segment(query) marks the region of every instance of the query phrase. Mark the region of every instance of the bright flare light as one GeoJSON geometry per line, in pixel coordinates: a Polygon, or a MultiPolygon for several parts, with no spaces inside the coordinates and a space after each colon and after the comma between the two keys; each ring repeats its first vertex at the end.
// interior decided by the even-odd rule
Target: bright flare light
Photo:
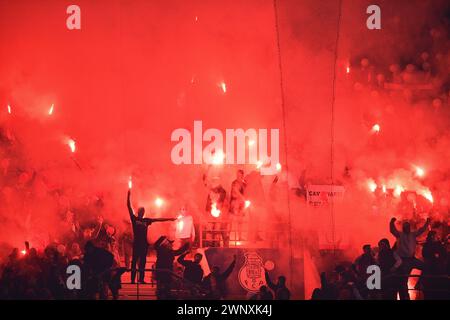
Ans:
{"type": "Polygon", "coordinates": [[[227,91],[227,87],[225,83],[225,82],[222,81],[220,84],[221,90],[222,88],[223,93],[226,93],[227,91]]]}
{"type": "Polygon", "coordinates": [[[434,202],[433,196],[430,190],[426,188],[418,191],[416,192],[421,195],[426,198],[426,199],[432,203],[434,202]]]}
{"type": "Polygon", "coordinates": [[[383,185],[382,188],[383,193],[386,193],[387,190],[385,185],[383,185]]]}
{"type": "Polygon", "coordinates": [[[263,166],[263,162],[261,161],[257,161],[256,165],[257,169],[261,168],[263,166]]]}
{"type": "Polygon", "coordinates": [[[212,157],[212,163],[215,165],[219,165],[224,163],[224,160],[225,156],[222,150],[219,150],[215,152],[212,157]]]}
{"type": "Polygon", "coordinates": [[[377,133],[376,134],[380,132],[380,126],[379,124],[375,124],[375,126],[374,124],[371,130],[373,133],[377,133]]]}
{"type": "Polygon", "coordinates": [[[25,250],[21,250],[21,254],[24,255],[26,254],[26,250],[24,249],[25,250]]]}
{"type": "Polygon", "coordinates": [[[155,199],[155,205],[158,207],[162,207],[164,203],[164,200],[158,197],[158,198],[155,199]]]}
{"type": "Polygon", "coordinates": [[[250,207],[251,203],[251,201],[247,200],[245,202],[245,208],[246,208],[250,207]]]}
{"type": "Polygon", "coordinates": [[[349,74],[350,72],[350,66],[347,66],[346,69],[346,73],[349,74]]]}
{"type": "Polygon", "coordinates": [[[9,106],[8,104],[7,109],[9,114],[13,113],[12,112],[10,104],[9,106]]]}
{"type": "Polygon", "coordinates": [[[401,185],[397,185],[394,190],[394,193],[393,193],[395,197],[400,197],[400,196],[404,190],[404,189],[401,185]]]}
{"type": "Polygon", "coordinates": [[[368,187],[371,192],[375,192],[376,188],[377,190],[377,184],[373,181],[375,180],[369,179],[368,182],[368,187]]]}
{"type": "Polygon", "coordinates": [[[282,168],[282,165],[279,163],[277,163],[276,166],[277,171],[280,172],[282,168]]]}
{"type": "Polygon", "coordinates": [[[54,104],[52,104],[48,112],[49,115],[52,115],[53,113],[54,108],[54,104]]]}
{"type": "Polygon", "coordinates": [[[128,182],[128,188],[131,189],[132,189],[132,178],[130,175],[128,182]]]}
{"type": "Polygon", "coordinates": [[[211,207],[211,214],[213,217],[218,218],[220,216],[221,212],[217,207],[216,203],[213,203],[211,207]]]}
{"type": "Polygon", "coordinates": [[[423,177],[425,174],[425,172],[423,168],[417,167],[416,168],[416,175],[419,177],[423,177]]]}
{"type": "Polygon", "coordinates": [[[72,153],[74,153],[76,150],[76,143],[73,139],[69,139],[68,142],[68,144],[70,148],[72,153]]]}
{"type": "Polygon", "coordinates": [[[249,140],[248,145],[249,146],[251,147],[252,146],[256,143],[255,142],[254,140],[249,140]]]}

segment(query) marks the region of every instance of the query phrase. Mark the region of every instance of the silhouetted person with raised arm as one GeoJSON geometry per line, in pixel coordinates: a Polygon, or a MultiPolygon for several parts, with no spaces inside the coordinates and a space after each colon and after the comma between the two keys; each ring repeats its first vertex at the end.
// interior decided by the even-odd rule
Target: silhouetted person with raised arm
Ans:
{"type": "Polygon", "coordinates": [[[136,264],[138,264],[139,272],[139,282],[144,284],[145,269],[148,246],[147,238],[147,234],[148,228],[152,223],[156,222],[175,221],[177,218],[144,218],[145,210],[142,206],[138,210],[137,217],[135,216],[134,211],[131,205],[131,190],[128,190],[127,201],[127,205],[132,225],[133,233],[133,247],[131,271],[131,282],[134,283],[136,275],[136,264]]]}
{"type": "Polygon", "coordinates": [[[83,273],[86,278],[87,288],[86,293],[88,298],[94,299],[97,292],[102,300],[107,298],[107,285],[111,278],[111,268],[113,267],[114,257],[112,253],[103,248],[97,247],[94,245],[92,241],[88,241],[84,248],[84,258],[83,273]]]}
{"type": "Polygon", "coordinates": [[[185,267],[183,274],[183,278],[195,284],[196,284],[200,285],[202,281],[204,272],[200,264],[201,261],[203,257],[203,255],[197,252],[194,256],[194,260],[186,260],[185,258],[188,253],[189,252],[186,252],[181,255],[177,258],[178,263],[179,263],[185,267]]]}
{"type": "Polygon", "coordinates": [[[169,240],[166,236],[162,236],[155,242],[154,247],[157,253],[156,266],[156,272],[155,272],[157,283],[157,295],[158,299],[166,299],[170,298],[170,292],[172,280],[173,264],[175,257],[185,252],[189,247],[189,243],[186,243],[178,249],[176,250],[173,249],[173,240],[169,240]]]}
{"type": "Polygon", "coordinates": [[[220,272],[220,268],[218,266],[214,266],[211,273],[205,277],[203,283],[205,288],[209,291],[208,298],[218,300],[222,299],[226,296],[227,292],[226,283],[227,278],[230,276],[236,264],[236,255],[234,255],[232,263],[229,266],[223,273],[220,272]]]}
{"type": "Polygon", "coordinates": [[[401,300],[409,300],[408,283],[409,276],[413,268],[423,270],[423,263],[415,257],[415,254],[417,242],[417,238],[427,230],[431,220],[428,218],[423,226],[415,231],[411,231],[410,222],[403,222],[402,227],[402,231],[397,230],[395,224],[396,218],[392,218],[390,222],[390,233],[396,237],[396,251],[402,260],[401,269],[401,273],[406,276],[400,278],[399,296],[401,300]]]}
{"type": "Polygon", "coordinates": [[[275,294],[275,299],[278,300],[289,300],[290,298],[290,292],[288,288],[286,286],[286,279],[283,275],[278,277],[278,281],[276,284],[272,282],[269,275],[267,270],[265,270],[265,276],[267,284],[267,285],[275,294]]]}

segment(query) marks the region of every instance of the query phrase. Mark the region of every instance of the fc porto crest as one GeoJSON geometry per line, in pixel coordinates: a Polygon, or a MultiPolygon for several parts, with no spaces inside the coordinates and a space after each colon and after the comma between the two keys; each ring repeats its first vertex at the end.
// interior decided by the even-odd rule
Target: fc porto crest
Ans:
{"type": "Polygon", "coordinates": [[[245,258],[245,261],[239,272],[238,276],[240,285],[246,290],[250,292],[257,292],[262,285],[266,285],[265,275],[265,271],[262,258],[254,251],[249,251],[244,254],[245,258]]]}

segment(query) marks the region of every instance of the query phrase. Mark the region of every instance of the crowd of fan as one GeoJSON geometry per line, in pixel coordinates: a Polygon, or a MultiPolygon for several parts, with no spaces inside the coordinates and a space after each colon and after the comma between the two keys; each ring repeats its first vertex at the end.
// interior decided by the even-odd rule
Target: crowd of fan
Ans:
{"type": "Polygon", "coordinates": [[[358,62],[348,66],[347,72],[353,88],[355,92],[369,92],[372,98],[385,97],[383,98],[400,97],[409,103],[413,103],[424,101],[431,104],[432,108],[437,112],[449,105],[450,99],[450,43],[447,39],[446,32],[443,26],[430,29],[429,33],[432,41],[426,46],[420,46],[423,51],[418,53],[414,56],[406,56],[398,59],[400,61],[387,65],[381,63],[377,63],[377,58],[362,57],[358,62]]]}
{"type": "Polygon", "coordinates": [[[321,287],[314,290],[311,299],[316,300],[358,300],[373,299],[394,300],[398,299],[409,300],[411,290],[416,293],[416,298],[431,300],[450,299],[450,293],[450,261],[448,255],[448,229],[435,225],[426,235],[426,239],[419,247],[417,244],[429,228],[430,224],[430,219],[420,228],[413,231],[410,222],[403,220],[401,232],[395,227],[396,220],[394,217],[390,223],[390,231],[397,241],[392,245],[386,237],[378,242],[378,247],[372,248],[370,244],[363,245],[363,252],[353,263],[349,261],[343,262],[338,265],[330,272],[321,272],[321,287]],[[379,266],[381,279],[378,286],[370,278],[375,270],[370,266],[379,266]],[[416,278],[410,277],[412,269],[421,270],[416,278]],[[415,257],[421,255],[421,260],[415,257]],[[414,281],[415,285],[411,285],[414,281]]]}
{"type": "MultiPolygon", "coordinates": [[[[321,274],[321,286],[314,290],[311,298],[315,300],[354,299],[409,299],[411,290],[422,299],[450,299],[449,286],[450,266],[448,256],[448,212],[441,212],[441,221],[436,221],[425,236],[429,222],[423,227],[411,232],[410,222],[404,222],[400,232],[395,227],[395,220],[391,220],[390,231],[397,241],[392,245],[387,238],[381,239],[375,248],[368,244],[363,246],[363,252],[354,262],[346,261],[339,264],[332,270],[321,274]],[[381,289],[370,290],[367,285],[367,281],[371,274],[367,272],[367,267],[377,265],[381,271],[381,289]],[[413,269],[420,270],[421,277],[408,277],[413,269]],[[417,239],[422,233],[425,240],[421,243],[417,239]],[[417,241],[422,245],[416,247],[417,241]],[[416,256],[421,257],[420,261],[416,256]]],[[[427,102],[434,112],[440,112],[450,105],[450,44],[444,27],[436,27],[429,30],[431,41],[428,47],[422,47],[423,51],[418,53],[415,57],[406,57],[395,63],[388,65],[378,64],[365,56],[346,69],[352,85],[352,90],[356,93],[360,92],[378,101],[391,102],[400,98],[410,104],[427,102]]]]}

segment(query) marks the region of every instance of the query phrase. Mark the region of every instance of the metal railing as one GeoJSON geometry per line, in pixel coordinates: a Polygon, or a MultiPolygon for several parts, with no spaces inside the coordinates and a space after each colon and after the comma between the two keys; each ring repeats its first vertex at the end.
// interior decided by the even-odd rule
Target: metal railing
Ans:
{"type": "Polygon", "coordinates": [[[263,223],[252,230],[251,223],[248,218],[244,218],[238,222],[236,219],[230,218],[210,218],[208,219],[204,218],[200,220],[198,242],[199,247],[239,247],[251,245],[257,242],[254,238],[258,238],[265,243],[268,247],[277,248],[282,246],[283,242],[287,240],[283,231],[283,222],[278,223],[280,227],[278,227],[272,223],[270,228],[265,228],[263,223]]]}
{"type": "MultiPolygon", "coordinates": [[[[140,300],[141,297],[157,297],[157,292],[151,294],[141,293],[141,286],[148,286],[153,289],[157,289],[157,284],[155,280],[155,272],[162,273],[169,273],[175,285],[171,290],[171,292],[175,292],[179,296],[183,290],[187,290],[191,292],[194,288],[199,293],[205,294],[207,292],[201,286],[186,279],[181,276],[173,271],[174,270],[166,269],[147,268],[142,270],[145,272],[152,272],[151,282],[143,284],[139,281],[133,282],[122,282],[121,280],[121,285],[134,285],[136,289],[136,293],[133,295],[127,295],[129,296],[136,297],[136,300],[140,300]]],[[[134,269],[125,269],[127,273],[132,271],[134,269]]],[[[143,269],[136,269],[136,273],[138,273],[143,269]]],[[[121,296],[120,290],[119,290],[119,300],[121,296]]]]}

